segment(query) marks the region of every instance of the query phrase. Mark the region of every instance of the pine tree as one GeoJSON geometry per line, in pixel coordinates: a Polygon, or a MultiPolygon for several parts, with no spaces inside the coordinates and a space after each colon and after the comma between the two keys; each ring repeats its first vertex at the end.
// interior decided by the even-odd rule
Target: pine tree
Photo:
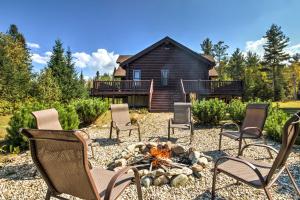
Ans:
{"type": "Polygon", "coordinates": [[[37,93],[37,99],[42,102],[49,102],[60,101],[61,99],[62,94],[60,88],[58,84],[54,78],[52,72],[50,68],[46,69],[44,69],[40,74],[37,81],[37,85],[36,89],[37,93]]]}
{"type": "Polygon", "coordinates": [[[218,72],[220,80],[221,79],[227,79],[225,71],[226,73],[227,58],[227,54],[228,56],[227,49],[230,47],[227,45],[225,45],[223,41],[219,41],[218,43],[213,46],[213,49],[214,55],[217,61],[217,68],[216,68],[218,72]]]}
{"type": "Polygon", "coordinates": [[[10,29],[7,32],[7,34],[0,33],[0,98],[13,102],[24,100],[30,96],[30,91],[32,84],[31,80],[32,76],[31,69],[32,69],[30,55],[26,45],[25,39],[21,33],[19,33],[17,28],[15,25],[11,25],[10,29]]]}
{"type": "Polygon", "coordinates": [[[212,41],[208,38],[206,38],[202,43],[201,45],[200,45],[203,52],[203,54],[207,55],[214,56],[213,46],[212,41]]]}
{"type": "Polygon", "coordinates": [[[228,73],[231,79],[235,80],[239,80],[244,79],[244,68],[245,60],[243,55],[239,48],[237,48],[233,53],[229,61],[227,73],[228,73]]]}
{"type": "Polygon", "coordinates": [[[245,66],[248,67],[255,67],[259,66],[260,62],[260,58],[259,55],[250,51],[248,51],[245,59],[245,66]]]}
{"type": "Polygon", "coordinates": [[[285,36],[281,29],[281,27],[274,24],[273,23],[268,31],[267,31],[265,36],[263,37],[267,39],[266,45],[265,43],[264,48],[265,51],[264,56],[264,64],[268,67],[269,67],[272,73],[273,85],[274,100],[278,101],[282,99],[284,94],[283,87],[284,81],[283,83],[282,69],[284,65],[283,62],[288,61],[290,57],[289,54],[284,51],[284,49],[288,46],[289,38],[285,36]]]}
{"type": "Polygon", "coordinates": [[[100,72],[98,71],[97,70],[95,80],[100,80],[100,72]]]}

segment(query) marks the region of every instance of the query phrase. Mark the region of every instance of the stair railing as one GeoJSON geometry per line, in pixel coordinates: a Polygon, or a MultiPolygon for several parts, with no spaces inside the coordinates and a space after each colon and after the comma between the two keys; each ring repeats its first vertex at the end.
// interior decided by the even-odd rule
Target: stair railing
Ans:
{"type": "Polygon", "coordinates": [[[183,101],[186,102],[186,94],[183,82],[183,81],[181,78],[180,84],[181,92],[183,101]]]}

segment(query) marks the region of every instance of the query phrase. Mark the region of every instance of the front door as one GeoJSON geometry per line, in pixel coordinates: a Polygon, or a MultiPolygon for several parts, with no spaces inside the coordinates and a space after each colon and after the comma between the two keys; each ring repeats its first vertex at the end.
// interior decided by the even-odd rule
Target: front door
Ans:
{"type": "Polygon", "coordinates": [[[161,72],[161,86],[168,86],[169,71],[168,69],[162,69],[161,72]]]}

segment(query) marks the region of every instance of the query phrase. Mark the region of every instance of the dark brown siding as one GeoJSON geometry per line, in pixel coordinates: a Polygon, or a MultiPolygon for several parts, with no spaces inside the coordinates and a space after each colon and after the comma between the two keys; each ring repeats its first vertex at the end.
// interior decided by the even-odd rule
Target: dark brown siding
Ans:
{"type": "Polygon", "coordinates": [[[204,63],[197,59],[193,56],[179,48],[169,43],[168,48],[163,44],[146,54],[134,61],[130,64],[129,69],[130,70],[126,69],[129,74],[129,79],[133,79],[133,69],[141,69],[141,76],[142,80],[149,80],[154,79],[154,89],[177,89],[180,79],[192,80],[199,79],[208,80],[208,66],[204,63]],[[169,87],[161,86],[161,69],[169,69],[169,87]]]}

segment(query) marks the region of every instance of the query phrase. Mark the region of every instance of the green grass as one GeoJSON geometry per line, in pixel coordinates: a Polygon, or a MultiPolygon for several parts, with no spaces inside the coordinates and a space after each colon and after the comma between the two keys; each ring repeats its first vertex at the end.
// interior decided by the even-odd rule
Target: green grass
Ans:
{"type": "Polygon", "coordinates": [[[291,108],[298,109],[296,108],[300,109],[300,101],[289,101],[285,102],[273,102],[273,105],[277,105],[275,104],[278,103],[280,108],[291,108]]]}
{"type": "Polygon", "coordinates": [[[0,141],[4,139],[6,134],[7,134],[6,131],[6,129],[8,126],[9,121],[11,117],[11,115],[7,115],[9,116],[0,116],[0,141]]]}

